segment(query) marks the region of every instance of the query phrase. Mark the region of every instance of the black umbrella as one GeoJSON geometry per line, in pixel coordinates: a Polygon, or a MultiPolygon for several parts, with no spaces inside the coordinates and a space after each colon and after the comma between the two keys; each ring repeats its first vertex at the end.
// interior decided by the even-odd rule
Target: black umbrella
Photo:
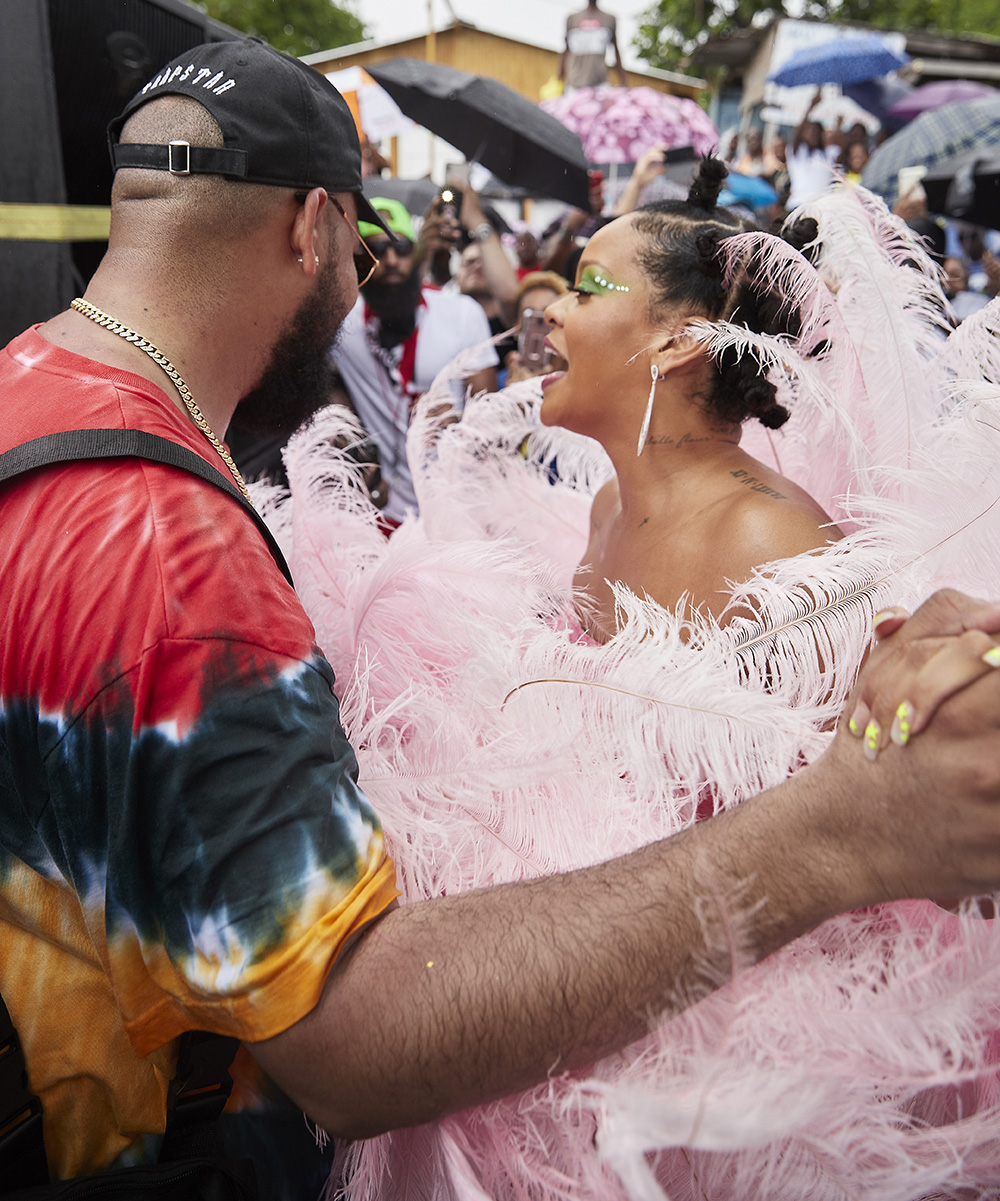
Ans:
{"type": "Polygon", "coordinates": [[[521,186],[540,196],[561,200],[589,211],[588,167],[579,137],[534,104],[495,79],[416,59],[400,57],[365,67],[408,116],[464,153],[469,160],[480,162],[505,183],[521,186]]]}
{"type": "Polygon", "coordinates": [[[929,211],[963,219],[971,223],[996,229],[1000,227],[1000,148],[994,147],[971,150],[937,165],[921,181],[926,192],[929,211]]]}

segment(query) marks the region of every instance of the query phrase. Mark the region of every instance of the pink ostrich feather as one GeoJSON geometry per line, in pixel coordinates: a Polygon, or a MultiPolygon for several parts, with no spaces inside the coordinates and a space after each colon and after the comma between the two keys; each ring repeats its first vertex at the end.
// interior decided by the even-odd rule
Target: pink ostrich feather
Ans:
{"type": "MultiPolygon", "coordinates": [[[[611,470],[600,446],[537,422],[538,384],[467,400],[463,420],[442,429],[430,413],[450,388],[443,378],[416,411],[408,447],[422,513],[384,540],[348,460],[331,450],[332,439],[356,437],[344,415],[329,410],[288,445],[291,496],[260,495],[337,676],[344,723],[357,750],[361,781],[382,817],[405,901],[587,865],[690,827],[701,810],[736,805],[822,753],[869,636],[871,613],[890,599],[913,605],[936,583],[1000,595],[1000,358],[995,350],[996,304],[946,339],[938,315],[946,309],[935,279],[910,253],[907,236],[872,198],[839,192],[809,207],[819,226],[816,267],[774,241],[757,239],[768,275],[806,306],[805,330],[799,342],[750,335],[735,322],[701,329],[709,348],[735,344],[756,355],[780,381],[799,426],[774,442],[779,460],[849,521],[847,538],[821,552],[767,564],[733,587],[733,601],[752,613],[722,628],[712,618],[671,613],[618,585],[621,631],[605,647],[588,644],[573,628],[572,570],[586,544],[588,501],[611,470]]],[[[353,1201],[752,1201],[911,1201],[931,1197],[1000,1197],[1000,924],[917,900],[835,918],[756,966],[737,970],[717,991],[669,1019],[651,1022],[647,1038],[577,1074],[558,1071],[532,1090],[350,1147],[345,1195],[353,1201]]],[[[746,914],[739,895],[700,898],[707,937],[738,953],[746,914]]]]}

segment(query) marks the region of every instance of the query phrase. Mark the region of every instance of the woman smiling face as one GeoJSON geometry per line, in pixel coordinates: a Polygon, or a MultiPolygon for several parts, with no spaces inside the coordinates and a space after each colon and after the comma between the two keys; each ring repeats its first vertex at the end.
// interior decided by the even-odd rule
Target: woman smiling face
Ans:
{"type": "Polygon", "coordinates": [[[651,348],[660,341],[669,319],[651,321],[652,290],[636,258],[639,241],[631,216],[620,218],[598,231],[587,243],[580,260],[575,288],[545,309],[550,328],[547,340],[554,352],[568,363],[567,371],[547,377],[543,385],[542,423],[559,426],[605,441],[623,428],[638,428],[650,383],[651,348]]]}

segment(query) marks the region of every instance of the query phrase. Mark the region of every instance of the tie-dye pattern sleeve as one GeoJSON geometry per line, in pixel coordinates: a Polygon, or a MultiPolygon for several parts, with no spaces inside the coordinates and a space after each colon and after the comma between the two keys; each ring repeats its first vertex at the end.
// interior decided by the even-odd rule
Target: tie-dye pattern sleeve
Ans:
{"type": "Polygon", "coordinates": [[[208,638],[158,642],[131,671],[111,681],[68,729],[53,724],[46,761],[50,801],[37,830],[82,903],[91,937],[105,963],[122,1017],[138,1054],[146,1054],[187,1028],[205,1028],[255,1041],[282,1031],[314,1006],[338,949],[353,931],[383,910],[397,893],[377,818],[356,784],[356,760],[340,725],[332,671],[318,653],[311,662],[286,658],[249,643],[208,638]]]}

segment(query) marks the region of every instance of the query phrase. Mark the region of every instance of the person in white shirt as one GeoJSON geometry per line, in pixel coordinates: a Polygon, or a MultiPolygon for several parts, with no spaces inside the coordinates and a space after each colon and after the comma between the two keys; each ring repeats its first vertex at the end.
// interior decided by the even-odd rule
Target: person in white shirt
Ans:
{"type": "Polygon", "coordinates": [[[361,221],[358,228],[379,264],[343,324],[331,354],[358,418],[378,446],[382,476],[388,487],[388,499],[381,517],[388,528],[394,528],[417,503],[406,455],[406,439],[412,405],[429,387],[438,373],[460,352],[482,343],[482,352],[465,384],[475,391],[496,390],[498,355],[489,341],[491,333],[486,314],[475,300],[421,285],[409,215],[398,202],[374,198],[372,203],[396,237],[392,240],[376,226],[361,221]]]}
{"type": "Polygon", "coordinates": [[[834,179],[834,166],[840,158],[841,147],[836,140],[828,140],[824,146],[824,133],[822,124],[809,116],[822,95],[818,89],[803,119],[793,133],[792,152],[787,155],[787,166],[790,182],[790,191],[787,206],[792,209],[822,193],[834,179]]]}

